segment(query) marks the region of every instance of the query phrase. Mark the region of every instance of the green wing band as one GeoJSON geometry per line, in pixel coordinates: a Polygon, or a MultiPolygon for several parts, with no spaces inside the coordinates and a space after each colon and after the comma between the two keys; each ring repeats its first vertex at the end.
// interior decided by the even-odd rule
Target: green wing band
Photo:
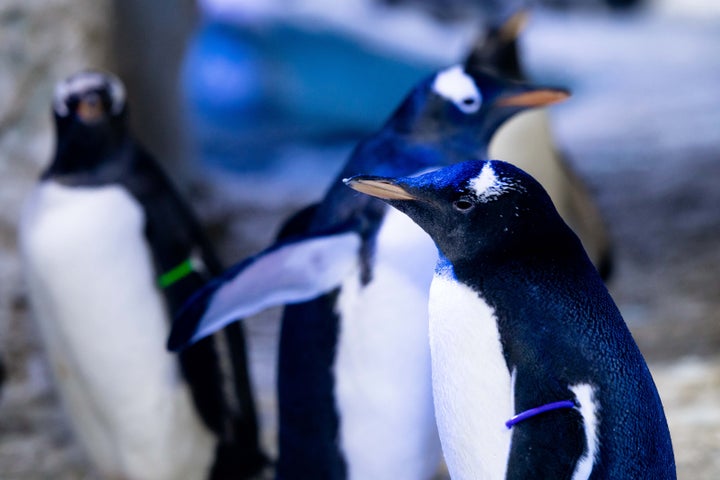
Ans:
{"type": "Polygon", "coordinates": [[[193,259],[189,258],[184,261],[175,267],[159,276],[158,281],[161,288],[167,288],[185,277],[194,271],[193,259]]]}

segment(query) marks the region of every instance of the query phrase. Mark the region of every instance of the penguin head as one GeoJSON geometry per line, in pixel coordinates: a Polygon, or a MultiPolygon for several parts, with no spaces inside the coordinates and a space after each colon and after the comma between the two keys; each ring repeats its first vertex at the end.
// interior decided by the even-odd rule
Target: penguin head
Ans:
{"type": "Polygon", "coordinates": [[[418,85],[408,96],[388,121],[387,127],[402,135],[408,136],[420,143],[441,143],[483,156],[492,136],[502,123],[515,114],[526,109],[549,105],[566,99],[570,94],[563,88],[542,87],[516,81],[497,75],[476,62],[469,59],[464,65],[456,65],[438,72],[418,85]]]}
{"type": "Polygon", "coordinates": [[[487,28],[484,36],[477,40],[465,63],[467,69],[484,69],[493,71],[508,78],[521,80],[525,78],[518,51],[518,40],[527,23],[529,15],[526,10],[519,10],[510,15],[504,22],[497,24],[492,24],[487,28]]]}
{"type": "Polygon", "coordinates": [[[551,249],[565,248],[569,238],[574,236],[557,212],[550,198],[541,185],[528,174],[507,162],[473,160],[456,164],[415,177],[393,178],[361,175],[344,180],[348,186],[358,191],[381,199],[406,214],[431,236],[444,256],[454,264],[474,258],[493,258],[498,260],[536,254],[551,249]]]}
{"type": "Polygon", "coordinates": [[[127,128],[127,114],[125,89],[121,81],[112,74],[98,71],[82,71],[58,82],[55,88],[52,105],[55,121],[57,141],[54,159],[48,170],[43,174],[43,178],[72,174],[94,170],[105,162],[128,137],[127,128]]]}
{"type": "Polygon", "coordinates": [[[53,100],[53,111],[58,122],[69,121],[77,122],[89,126],[97,125],[115,118],[121,117],[125,114],[126,106],[125,88],[120,80],[112,74],[98,71],[81,71],[57,83],[55,89],[53,100]]]}

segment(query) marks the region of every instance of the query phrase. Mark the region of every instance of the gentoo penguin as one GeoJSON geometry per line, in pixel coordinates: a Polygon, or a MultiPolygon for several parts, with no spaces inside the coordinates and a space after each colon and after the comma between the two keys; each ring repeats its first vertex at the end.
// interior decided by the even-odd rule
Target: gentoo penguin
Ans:
{"type": "Polygon", "coordinates": [[[404,216],[387,209],[383,202],[354,194],[341,183],[343,178],[366,171],[378,174],[407,175],[460,161],[472,153],[484,154],[493,132],[505,120],[525,108],[550,104],[568,97],[564,90],[532,87],[457,64],[425,79],[414,89],[378,133],[358,145],[350,159],[321,202],[300,212],[283,230],[280,242],[253,258],[240,263],[199,293],[177,319],[169,343],[170,348],[179,348],[216,330],[239,316],[249,315],[272,305],[286,304],[280,339],[278,372],[279,436],[278,478],[413,480],[430,478],[437,468],[441,454],[433,413],[426,311],[427,296],[437,252],[428,236],[404,216]]]}
{"type": "Polygon", "coordinates": [[[661,402],[647,366],[617,308],[575,234],[560,217],[540,183],[510,163],[495,161],[473,161],[454,165],[416,177],[397,178],[358,176],[345,182],[354,189],[382,199],[409,216],[433,238],[440,253],[430,292],[429,307],[433,389],[436,416],[445,458],[453,480],[542,478],[546,479],[633,478],[664,479],[675,478],[673,450],[661,402]]]}
{"type": "MultiPolygon", "coordinates": [[[[514,164],[530,174],[550,192],[554,203],[563,218],[579,236],[586,250],[603,277],[607,282],[612,270],[612,243],[604,219],[586,185],[563,155],[558,151],[553,138],[549,111],[543,107],[522,112],[505,122],[491,139],[488,151],[488,158],[498,158],[514,164]]],[[[519,38],[528,19],[528,12],[520,9],[500,25],[491,25],[472,51],[468,63],[488,68],[500,75],[525,82],[529,81],[519,54],[519,38]]]]}
{"type": "Polygon", "coordinates": [[[266,459],[258,443],[258,429],[247,369],[243,329],[229,328],[186,350],[178,358],[164,349],[172,313],[213,275],[222,269],[194,216],[154,159],[129,134],[124,87],[115,76],[86,70],[57,84],[53,104],[57,141],[55,156],[27,201],[21,221],[20,244],[29,297],[56,377],[57,385],[76,434],[103,477],[150,480],[245,478],[263,468],[266,459]]]}

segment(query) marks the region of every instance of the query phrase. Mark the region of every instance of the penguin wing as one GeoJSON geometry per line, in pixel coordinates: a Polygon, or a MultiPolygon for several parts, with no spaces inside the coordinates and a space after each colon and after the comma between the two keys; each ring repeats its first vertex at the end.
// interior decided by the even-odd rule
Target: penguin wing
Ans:
{"type": "Polygon", "coordinates": [[[353,270],[358,268],[361,237],[357,232],[345,230],[337,233],[295,238],[273,246],[253,257],[247,259],[232,267],[193,295],[180,310],[174,321],[168,343],[168,349],[177,351],[221,329],[228,324],[239,319],[259,312],[269,307],[306,301],[328,292],[337,287],[353,270]]]}
{"type": "MultiPolygon", "coordinates": [[[[224,271],[213,246],[207,237],[194,210],[177,188],[171,179],[155,158],[140,146],[136,146],[135,152],[136,160],[133,165],[133,175],[129,176],[127,186],[143,202],[148,218],[145,233],[151,245],[156,264],[161,273],[169,270],[188,258],[190,254],[195,254],[202,265],[202,271],[196,281],[204,282],[208,277],[219,275],[224,271]]],[[[180,296],[180,301],[184,300],[182,293],[188,292],[171,292],[165,289],[165,294],[176,293],[172,297],[180,296]]],[[[173,305],[178,303],[175,298],[168,298],[173,305]]]]}

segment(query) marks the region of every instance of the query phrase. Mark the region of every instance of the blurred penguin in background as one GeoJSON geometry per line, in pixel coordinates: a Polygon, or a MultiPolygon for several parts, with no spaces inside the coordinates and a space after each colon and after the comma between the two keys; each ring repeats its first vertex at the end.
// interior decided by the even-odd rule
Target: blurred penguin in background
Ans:
{"type": "Polygon", "coordinates": [[[172,313],[197,289],[222,268],[192,212],[153,157],[137,144],[128,130],[126,97],[123,84],[111,74],[86,70],[57,83],[53,103],[57,142],[53,160],[28,198],[21,219],[20,240],[23,268],[31,303],[56,379],[57,386],[77,437],[102,477],[132,480],[246,479],[262,470],[268,462],[258,443],[258,427],[250,382],[242,327],[237,324],[175,356],[164,349],[172,313]]]}

